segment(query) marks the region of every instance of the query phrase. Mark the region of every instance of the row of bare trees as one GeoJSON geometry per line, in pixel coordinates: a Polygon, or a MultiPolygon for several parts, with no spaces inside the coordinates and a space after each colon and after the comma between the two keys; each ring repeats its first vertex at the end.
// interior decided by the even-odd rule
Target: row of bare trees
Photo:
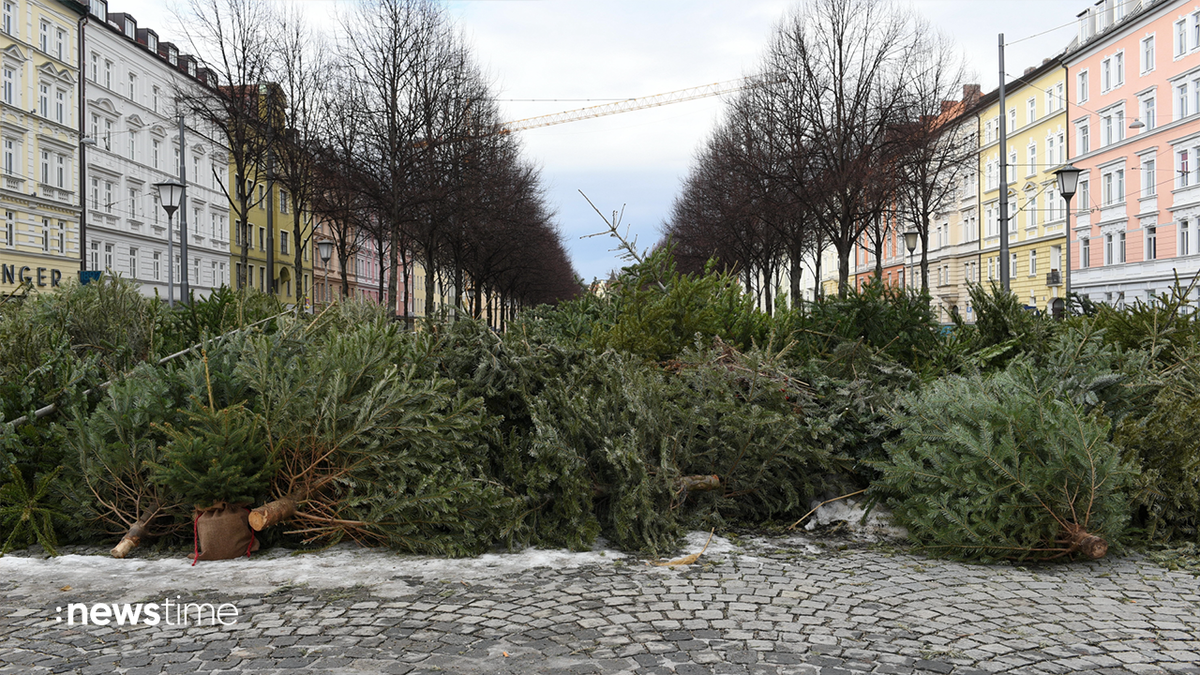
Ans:
{"type": "Polygon", "coordinates": [[[747,287],[769,311],[777,281],[788,273],[790,298],[798,299],[805,265],[819,281],[821,252],[830,246],[837,253],[840,294],[848,288],[851,254],[866,241],[873,250],[879,275],[884,243],[899,220],[920,234],[922,288],[927,287],[929,225],[935,214],[949,207],[962,176],[972,168],[976,138],[959,132],[958,119],[969,101],[954,103],[964,83],[962,61],[950,43],[914,14],[883,0],[813,0],[788,13],[776,28],[752,84],[728,103],[723,120],[699,152],[664,228],[682,267],[696,269],[712,257],[741,274],[747,287]]]}
{"type": "MultiPolygon", "coordinates": [[[[424,271],[425,315],[434,314],[437,288],[444,289],[450,304],[499,322],[490,312],[552,301],[576,294],[579,287],[542,192],[537,171],[522,159],[516,139],[497,132],[501,122],[492,91],[462,35],[437,4],[428,0],[374,0],[354,4],[339,17],[333,36],[310,28],[303,13],[252,0],[192,0],[186,24],[192,45],[209,71],[210,91],[188,100],[191,110],[217,130],[230,151],[234,179],[226,191],[236,220],[246,224],[260,184],[270,196],[276,183],[286,191],[295,220],[295,279],[304,279],[302,250],[314,239],[314,221],[324,224],[342,271],[341,293],[348,295],[355,257],[367,249],[379,255],[379,298],[407,317],[415,280],[409,278],[417,260],[424,271]]],[[[241,274],[245,273],[249,237],[241,237],[241,274]]]]}

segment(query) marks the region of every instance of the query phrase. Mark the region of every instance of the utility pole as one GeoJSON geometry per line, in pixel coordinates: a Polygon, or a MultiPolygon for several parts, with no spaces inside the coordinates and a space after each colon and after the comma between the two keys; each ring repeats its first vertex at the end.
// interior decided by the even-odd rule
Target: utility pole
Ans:
{"type": "Polygon", "coordinates": [[[1006,292],[1010,290],[1009,236],[1009,220],[1007,192],[1008,188],[1007,175],[1007,130],[1006,125],[1007,117],[1005,87],[1004,48],[1004,36],[1002,32],[999,36],[999,130],[1000,173],[999,212],[1000,240],[999,249],[1000,278],[1002,287],[1006,292]]]}
{"type": "MultiPolygon", "coordinates": [[[[183,186],[183,191],[179,207],[180,218],[181,266],[181,300],[184,304],[188,304],[190,300],[188,272],[188,250],[187,227],[187,198],[185,122],[183,113],[180,111],[178,119],[179,141],[179,155],[180,159],[179,172],[179,181],[183,186]]],[[[168,262],[173,265],[173,261],[168,262]]]]}

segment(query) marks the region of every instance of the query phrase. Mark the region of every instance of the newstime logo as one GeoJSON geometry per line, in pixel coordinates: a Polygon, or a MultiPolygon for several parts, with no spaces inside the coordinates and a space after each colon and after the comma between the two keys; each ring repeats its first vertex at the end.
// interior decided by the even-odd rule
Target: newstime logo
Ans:
{"type": "MultiPolygon", "coordinates": [[[[233,603],[212,604],[208,603],[184,603],[177,601],[182,597],[178,595],[175,601],[167,597],[160,603],[71,603],[66,606],[67,625],[130,626],[138,625],[155,626],[161,623],[170,626],[218,626],[236,625],[239,611],[233,603]]],[[[57,621],[62,623],[64,607],[56,607],[57,621]]]]}

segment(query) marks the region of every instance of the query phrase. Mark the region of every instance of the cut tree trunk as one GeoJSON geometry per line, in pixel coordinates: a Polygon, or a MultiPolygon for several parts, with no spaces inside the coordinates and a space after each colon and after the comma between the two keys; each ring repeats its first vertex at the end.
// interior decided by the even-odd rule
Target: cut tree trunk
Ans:
{"type": "Polygon", "coordinates": [[[111,555],[115,558],[121,559],[127,556],[132,549],[139,545],[142,539],[148,535],[147,526],[156,513],[152,513],[135,522],[121,540],[116,547],[111,550],[111,555]]]}
{"type": "Polygon", "coordinates": [[[252,510],[249,515],[249,524],[255,531],[259,531],[293,517],[296,513],[297,503],[290,495],[263,505],[252,510]]]}
{"type": "Polygon", "coordinates": [[[697,475],[681,476],[680,481],[681,486],[689,492],[702,491],[713,491],[721,488],[721,483],[719,477],[715,475],[697,475]]]}
{"type": "Polygon", "coordinates": [[[1090,559],[1099,559],[1105,556],[1109,545],[1104,539],[1086,532],[1082,527],[1074,524],[1068,524],[1064,531],[1065,542],[1070,546],[1070,552],[1078,552],[1090,559]]]}

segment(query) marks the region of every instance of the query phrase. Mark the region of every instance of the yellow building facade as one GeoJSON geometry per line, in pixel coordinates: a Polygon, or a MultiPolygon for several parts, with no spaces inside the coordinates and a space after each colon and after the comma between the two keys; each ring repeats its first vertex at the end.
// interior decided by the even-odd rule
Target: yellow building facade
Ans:
{"type": "Polygon", "coordinates": [[[1062,294],[1066,211],[1064,202],[1057,192],[1055,170],[1067,162],[1066,69],[1059,60],[1053,59],[1006,85],[1005,111],[1001,111],[998,96],[994,93],[987,98],[992,102],[980,112],[980,157],[981,195],[980,282],[1001,280],[1001,264],[1008,265],[1011,291],[1026,305],[1046,312],[1062,294]],[[1000,260],[1000,152],[999,126],[1001,113],[1006,115],[1006,136],[1008,227],[1009,254],[1007,260],[1000,260]]]}
{"type": "Polygon", "coordinates": [[[78,51],[79,20],[86,10],[83,4],[48,0],[0,0],[0,167],[4,171],[0,191],[0,294],[12,293],[24,286],[41,291],[60,286],[81,269],[79,188],[78,51]]]}
{"type": "MultiPolygon", "coordinates": [[[[254,187],[246,227],[240,227],[236,208],[231,211],[230,229],[232,284],[237,289],[244,284],[265,293],[270,291],[286,304],[311,301],[312,281],[312,265],[311,244],[309,235],[312,231],[311,216],[303,213],[302,241],[296,241],[294,225],[297,219],[289,193],[277,183],[258,182],[254,187]],[[297,280],[294,262],[297,245],[301,247],[303,274],[297,280]],[[247,260],[244,266],[241,258],[243,242],[246,246],[247,260]]],[[[236,174],[231,166],[231,176],[236,174]]]]}

